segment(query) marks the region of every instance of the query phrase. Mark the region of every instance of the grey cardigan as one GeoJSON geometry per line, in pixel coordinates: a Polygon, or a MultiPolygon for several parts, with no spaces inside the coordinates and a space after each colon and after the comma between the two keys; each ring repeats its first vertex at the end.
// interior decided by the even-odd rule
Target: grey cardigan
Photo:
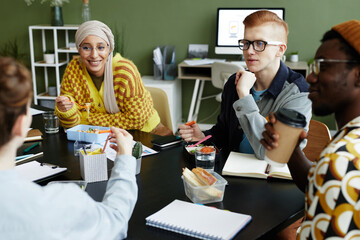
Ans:
{"type": "MultiPolygon", "coordinates": [[[[264,129],[264,125],[267,121],[266,117],[272,112],[276,111],[280,108],[287,108],[295,110],[301,113],[306,117],[307,123],[305,130],[307,132],[311,116],[311,102],[308,98],[308,85],[303,76],[298,73],[293,71],[281,62],[280,67],[268,90],[255,102],[251,94],[239,100],[235,86],[235,74],[231,76],[225,85],[222,95],[221,111],[218,117],[217,122],[212,128],[204,132],[205,136],[211,134],[215,145],[222,150],[223,155],[226,159],[230,151],[239,151],[239,145],[243,137],[243,131],[252,147],[257,158],[264,159],[265,153],[265,149],[260,143],[264,129]]],[[[306,146],[306,140],[301,143],[300,147],[303,148],[306,146]]]]}

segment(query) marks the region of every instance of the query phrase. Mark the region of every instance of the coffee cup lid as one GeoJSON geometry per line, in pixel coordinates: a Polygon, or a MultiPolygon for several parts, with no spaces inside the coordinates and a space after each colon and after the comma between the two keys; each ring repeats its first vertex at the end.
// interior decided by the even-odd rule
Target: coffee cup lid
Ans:
{"type": "Polygon", "coordinates": [[[306,125],[306,119],[304,115],[296,111],[291,109],[281,108],[275,113],[275,117],[280,121],[285,124],[290,126],[300,128],[304,128],[306,125]]]}

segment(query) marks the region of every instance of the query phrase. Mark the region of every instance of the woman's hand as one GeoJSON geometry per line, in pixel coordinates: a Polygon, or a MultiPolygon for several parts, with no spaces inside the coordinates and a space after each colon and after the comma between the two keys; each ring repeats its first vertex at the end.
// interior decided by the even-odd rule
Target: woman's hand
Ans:
{"type": "Polygon", "coordinates": [[[183,124],[179,126],[179,131],[180,135],[183,139],[183,140],[188,142],[191,141],[198,141],[205,137],[204,133],[200,130],[199,126],[195,123],[190,126],[183,124]]]}
{"type": "Polygon", "coordinates": [[[61,112],[65,112],[69,110],[73,107],[74,103],[70,101],[68,97],[64,96],[59,96],[55,99],[57,107],[61,112]]]}
{"type": "Polygon", "coordinates": [[[114,127],[111,127],[111,131],[110,136],[111,137],[110,142],[118,144],[116,145],[112,144],[109,146],[117,152],[117,156],[122,155],[132,155],[132,144],[133,136],[129,133],[126,130],[114,127]]]}

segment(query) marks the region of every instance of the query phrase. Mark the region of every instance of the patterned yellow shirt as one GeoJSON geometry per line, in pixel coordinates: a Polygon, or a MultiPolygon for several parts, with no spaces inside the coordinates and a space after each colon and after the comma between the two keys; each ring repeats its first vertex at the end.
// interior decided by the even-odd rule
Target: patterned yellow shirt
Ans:
{"type": "Polygon", "coordinates": [[[311,168],[308,175],[309,184],[305,196],[305,205],[306,219],[302,225],[298,238],[299,239],[360,239],[360,203],[359,199],[360,183],[360,117],[357,117],[341,129],[323,151],[318,159],[311,168]]]}
{"type": "Polygon", "coordinates": [[[83,124],[101,126],[114,126],[126,129],[137,129],[148,132],[152,131],[161,121],[157,112],[154,108],[151,96],[144,86],[136,66],[129,60],[124,58],[117,53],[113,58],[113,76],[115,96],[120,112],[113,114],[107,113],[103,101],[103,84],[98,92],[90,76],[87,71],[86,66],[78,59],[73,60],[67,65],[61,85],[61,94],[69,97],[72,101],[76,103],[71,109],[66,112],[62,112],[56,107],[56,111],[59,117],[60,122],[63,127],[69,128],[79,124],[83,124]],[[87,109],[82,107],[87,103],[92,103],[88,113],[87,109]]]}

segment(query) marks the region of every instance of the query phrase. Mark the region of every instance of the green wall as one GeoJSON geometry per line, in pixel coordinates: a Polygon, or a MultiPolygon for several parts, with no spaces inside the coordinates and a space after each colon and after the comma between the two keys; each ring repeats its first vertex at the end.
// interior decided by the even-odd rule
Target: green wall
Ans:
{"type": "MultiPolygon", "coordinates": [[[[220,58],[233,58],[235,56],[215,55],[214,51],[216,28],[216,10],[220,7],[285,7],[285,17],[290,29],[288,45],[288,52],[299,51],[300,60],[306,61],[312,58],[319,44],[319,40],[324,32],[336,24],[350,19],[359,18],[360,0],[348,0],[344,1],[330,0],[185,0],[90,0],[92,19],[100,20],[111,26],[114,32],[116,27],[124,36],[124,56],[134,61],[142,75],[152,75],[152,50],[158,45],[176,45],[176,59],[179,64],[186,56],[188,44],[194,43],[203,44],[209,44],[209,57],[220,58]]],[[[41,4],[38,0],[31,6],[27,6],[23,0],[2,0],[3,6],[0,10],[0,48],[6,44],[16,39],[21,52],[29,56],[29,48],[28,25],[50,24],[50,8],[48,3],[41,4]]],[[[63,7],[64,24],[80,24],[82,0],[70,0],[70,3],[65,3],[63,7]]],[[[192,93],[193,81],[183,81],[183,117],[186,119],[192,93]]],[[[203,101],[201,110],[199,120],[216,111],[219,104],[213,99],[203,101]]],[[[220,91],[207,83],[204,94],[213,94],[220,91]]],[[[333,117],[321,118],[331,129],[335,129],[333,117]]],[[[216,121],[214,117],[207,122],[216,121]]]]}

